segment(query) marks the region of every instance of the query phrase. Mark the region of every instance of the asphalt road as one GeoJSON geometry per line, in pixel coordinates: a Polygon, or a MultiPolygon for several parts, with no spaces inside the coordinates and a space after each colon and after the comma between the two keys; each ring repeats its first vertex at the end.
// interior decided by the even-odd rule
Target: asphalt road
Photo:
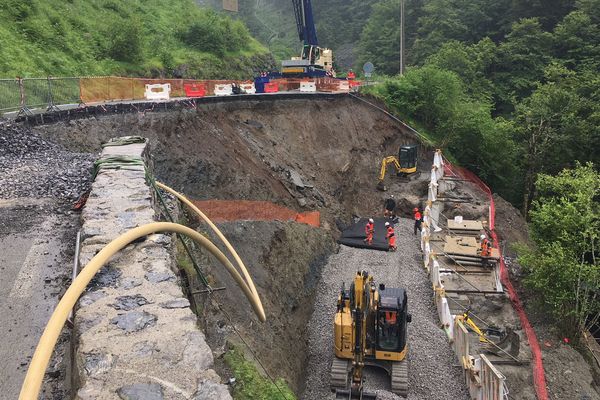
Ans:
{"type": "MultiPolygon", "coordinates": [[[[68,240],[74,230],[77,216],[68,214],[56,214],[48,211],[53,209],[54,204],[49,200],[10,199],[0,201],[0,286],[0,357],[2,369],[0,376],[0,398],[17,399],[30,360],[38,341],[70,274],[72,262],[67,254],[72,253],[73,243],[68,240]]],[[[49,369],[53,370],[55,366],[51,365],[49,369]]]]}

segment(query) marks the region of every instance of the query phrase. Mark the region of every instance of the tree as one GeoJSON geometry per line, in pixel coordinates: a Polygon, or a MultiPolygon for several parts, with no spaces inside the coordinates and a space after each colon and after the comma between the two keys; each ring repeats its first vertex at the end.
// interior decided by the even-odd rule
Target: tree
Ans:
{"type": "Polygon", "coordinates": [[[597,102],[599,92],[596,85],[600,82],[600,75],[591,73],[577,74],[557,64],[553,64],[545,70],[548,83],[539,86],[533,94],[516,106],[516,139],[524,145],[524,154],[522,160],[522,167],[525,175],[524,182],[523,214],[526,215],[529,206],[535,194],[535,183],[538,173],[558,173],[561,169],[574,166],[575,161],[587,161],[598,162],[599,158],[596,146],[600,144],[600,129],[598,125],[600,118],[600,108],[597,102]]]}
{"type": "Polygon", "coordinates": [[[540,299],[566,333],[573,336],[579,336],[592,323],[597,322],[600,315],[600,270],[598,262],[598,250],[600,231],[600,175],[594,168],[593,164],[589,163],[585,165],[577,165],[575,169],[565,169],[556,176],[542,174],[537,179],[538,196],[530,213],[531,223],[531,235],[536,247],[531,249],[521,246],[519,250],[519,262],[524,266],[527,273],[525,283],[540,295],[540,299]]]}
{"type": "Polygon", "coordinates": [[[560,59],[566,66],[570,68],[598,70],[600,66],[600,43],[598,39],[600,36],[600,25],[594,23],[591,17],[586,13],[582,11],[574,11],[565,17],[563,21],[557,26],[554,32],[555,46],[555,56],[560,59]]]}
{"type": "Polygon", "coordinates": [[[399,8],[399,4],[398,0],[384,0],[373,5],[373,11],[362,32],[359,47],[361,55],[359,59],[359,64],[369,61],[373,63],[377,72],[382,74],[393,75],[399,73],[399,48],[400,32],[399,27],[400,23],[399,8]]]}
{"type": "Polygon", "coordinates": [[[545,68],[551,60],[552,35],[544,31],[536,18],[522,20],[514,24],[511,31],[504,42],[500,44],[498,54],[498,67],[492,78],[496,85],[496,93],[495,100],[497,104],[497,110],[501,113],[509,113],[516,102],[530,95],[536,85],[542,81],[545,68]]]}

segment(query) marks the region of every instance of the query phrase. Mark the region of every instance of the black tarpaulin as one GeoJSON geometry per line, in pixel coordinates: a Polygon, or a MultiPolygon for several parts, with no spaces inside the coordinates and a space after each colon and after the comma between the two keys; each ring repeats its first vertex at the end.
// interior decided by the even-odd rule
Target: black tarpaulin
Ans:
{"type": "Polygon", "coordinates": [[[374,218],[374,233],[372,245],[368,245],[363,241],[366,239],[365,228],[369,218],[362,218],[344,230],[341,237],[338,241],[338,243],[352,247],[369,249],[387,251],[389,247],[386,237],[387,228],[385,226],[385,222],[394,223],[388,218],[374,218]]]}

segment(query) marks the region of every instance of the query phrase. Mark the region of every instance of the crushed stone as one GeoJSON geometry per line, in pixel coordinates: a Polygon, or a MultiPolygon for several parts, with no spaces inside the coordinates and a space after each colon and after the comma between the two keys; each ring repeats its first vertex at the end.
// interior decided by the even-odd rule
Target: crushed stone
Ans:
{"type": "MultiPolygon", "coordinates": [[[[309,337],[309,359],[305,390],[301,398],[307,400],[336,398],[329,387],[330,366],[334,356],[333,347],[333,319],[336,308],[337,297],[343,281],[348,288],[357,270],[364,270],[373,276],[376,284],[384,283],[389,287],[399,287],[406,288],[408,293],[408,310],[413,316],[408,328],[409,366],[409,400],[454,400],[469,399],[468,391],[460,368],[446,336],[439,324],[430,281],[426,271],[421,267],[422,259],[418,241],[413,234],[413,220],[401,218],[395,226],[398,248],[394,253],[351,248],[342,245],[339,253],[331,256],[322,273],[322,279],[318,285],[315,303],[321,304],[315,308],[308,327],[309,337]]],[[[401,399],[389,391],[390,385],[388,374],[369,367],[365,373],[365,389],[377,392],[380,400],[401,399]]]]}

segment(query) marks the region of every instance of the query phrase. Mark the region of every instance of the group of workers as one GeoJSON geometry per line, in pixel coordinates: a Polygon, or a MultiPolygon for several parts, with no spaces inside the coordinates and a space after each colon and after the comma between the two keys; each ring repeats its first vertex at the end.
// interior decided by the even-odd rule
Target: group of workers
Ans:
{"type": "MultiPolygon", "coordinates": [[[[396,239],[393,224],[396,220],[396,202],[392,194],[384,203],[384,211],[383,213],[385,218],[389,218],[391,222],[387,221],[385,222],[386,232],[386,236],[389,251],[396,251],[397,248],[396,243],[396,239]]],[[[375,227],[373,218],[370,218],[365,225],[365,237],[364,242],[370,246],[372,245],[373,237],[375,231],[375,227]]],[[[414,227],[414,233],[416,236],[418,230],[420,231],[422,220],[422,215],[418,207],[413,208],[413,214],[415,222],[414,227]]]]}
{"type": "MultiPolygon", "coordinates": [[[[396,202],[393,195],[391,197],[385,200],[383,213],[385,218],[389,218],[392,223],[388,222],[385,222],[386,232],[386,237],[388,244],[388,251],[397,251],[395,232],[393,226],[393,222],[396,222],[396,202]]],[[[479,255],[483,257],[492,257],[492,244],[485,234],[480,235],[480,244],[479,255]]],[[[372,246],[373,238],[375,231],[375,226],[373,218],[369,218],[365,226],[365,237],[364,241],[367,245],[372,246]]],[[[413,208],[414,230],[414,235],[420,233],[423,220],[423,215],[419,208],[413,208]]]]}

